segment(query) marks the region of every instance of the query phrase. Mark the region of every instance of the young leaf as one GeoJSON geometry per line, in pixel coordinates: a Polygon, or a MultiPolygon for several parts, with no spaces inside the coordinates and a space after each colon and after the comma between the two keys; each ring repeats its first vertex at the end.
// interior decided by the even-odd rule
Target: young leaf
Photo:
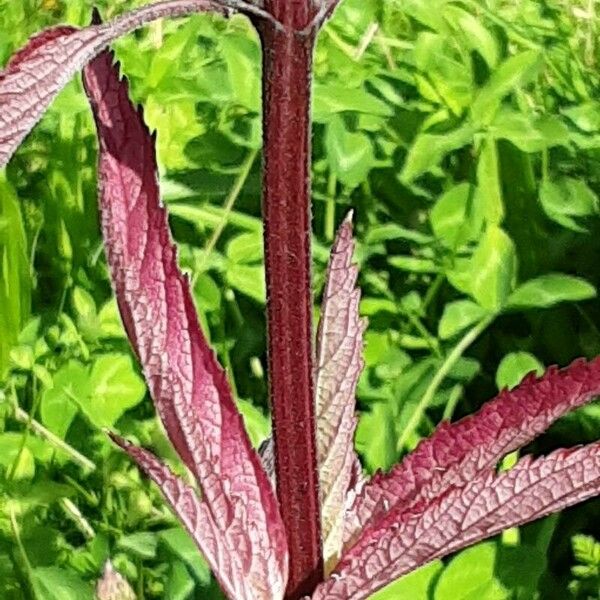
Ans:
{"type": "Polygon", "coordinates": [[[176,251],[170,236],[166,212],[159,200],[154,141],[128,97],[128,85],[120,80],[109,53],[105,51],[84,70],[84,83],[92,106],[100,140],[99,183],[103,233],[112,280],[127,332],[135,348],[151,393],[171,441],[198,481],[204,501],[215,525],[214,534],[204,542],[225,570],[215,575],[230,588],[237,587],[234,598],[279,598],[283,593],[287,575],[286,538],[273,489],[250,443],[224,374],[201,331],[186,277],[178,269],[176,251]]]}
{"type": "Polygon", "coordinates": [[[430,561],[496,534],[507,528],[517,526],[552,513],[597,495],[600,484],[600,442],[577,449],[560,450],[547,457],[533,460],[529,457],[522,460],[511,470],[497,475],[490,469],[480,473],[462,488],[453,487],[432,501],[424,500],[407,511],[400,509],[390,511],[375,524],[367,528],[357,543],[345,554],[331,577],[317,588],[313,600],[360,600],[395,579],[430,561]]]}
{"type": "Polygon", "coordinates": [[[321,518],[324,558],[326,565],[334,566],[342,550],[343,524],[346,499],[357,458],[353,448],[353,440],[356,423],[354,412],[356,386],[363,366],[362,355],[362,338],[366,323],[359,318],[360,291],[356,288],[357,268],[352,262],[353,248],[351,213],[343,222],[333,246],[327,274],[317,339],[316,398],[318,463],[319,467],[321,503],[321,518]]]}
{"type": "Polygon", "coordinates": [[[406,508],[419,499],[431,500],[453,485],[462,486],[478,475],[493,467],[501,457],[523,446],[547,429],[557,419],[571,410],[586,403],[600,393],[600,358],[590,362],[579,360],[563,370],[551,368],[539,380],[533,375],[527,376],[520,386],[509,392],[503,391],[478,412],[453,424],[443,423],[430,438],[424,441],[400,464],[389,473],[376,475],[363,487],[346,520],[345,541],[352,540],[364,525],[396,506],[406,508]]]}
{"type": "Polygon", "coordinates": [[[96,596],[97,600],[136,600],[136,595],[126,579],[115,569],[109,560],[107,560],[104,567],[102,578],[97,582],[96,589],[96,596]]]}
{"type": "Polygon", "coordinates": [[[179,17],[196,12],[213,10],[227,15],[229,6],[264,17],[268,16],[261,9],[239,0],[168,0],[145,6],[125,14],[106,24],[97,23],[82,29],[66,26],[51,28],[30,39],[27,45],[13,56],[4,70],[0,72],[0,168],[6,165],[24,138],[39,120],[52,101],[74,74],[111,42],[151,21],[164,17],[179,17]]]}

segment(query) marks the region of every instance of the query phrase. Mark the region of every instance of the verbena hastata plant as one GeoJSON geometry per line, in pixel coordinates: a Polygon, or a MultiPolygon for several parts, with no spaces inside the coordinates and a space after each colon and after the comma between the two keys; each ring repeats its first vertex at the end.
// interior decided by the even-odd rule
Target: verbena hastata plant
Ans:
{"type": "Polygon", "coordinates": [[[335,5],[316,5],[310,0],[271,0],[252,5],[239,0],[172,0],[143,7],[104,25],[97,19],[88,28],[56,27],[33,37],[0,74],[0,167],[4,166],[61,88],[81,67],[99,137],[99,198],[107,257],[122,320],[169,438],[195,480],[193,484],[171,472],[158,458],[111,433],[112,437],[156,483],[201,550],[227,596],[234,599],[363,598],[419,566],[512,527],[549,514],[600,493],[600,443],[556,452],[540,459],[524,458],[508,471],[496,472],[498,461],[528,443],[562,415],[600,394],[600,360],[577,362],[563,370],[552,368],[539,380],[530,375],[516,390],[503,392],[474,415],[452,424],[444,423],[394,469],[365,480],[352,445],[356,425],[354,395],[360,371],[364,323],[360,318],[350,216],[342,223],[330,259],[314,358],[311,321],[309,176],[310,172],[310,93],[311,59],[316,33],[335,5]],[[186,277],[180,272],[158,188],[155,141],[128,97],[128,87],[105,47],[113,40],[153,19],[200,11],[245,12],[256,22],[264,48],[264,213],[269,335],[269,371],[274,437],[265,454],[274,453],[274,482],[251,445],[224,374],[201,331],[186,277]]]}

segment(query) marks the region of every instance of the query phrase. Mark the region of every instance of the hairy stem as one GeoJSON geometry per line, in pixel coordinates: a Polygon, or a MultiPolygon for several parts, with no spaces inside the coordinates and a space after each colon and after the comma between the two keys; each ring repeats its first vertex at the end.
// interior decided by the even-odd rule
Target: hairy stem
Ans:
{"type": "Polygon", "coordinates": [[[266,20],[259,24],[263,50],[264,112],[264,161],[263,206],[267,295],[269,378],[276,460],[275,468],[278,494],[290,552],[290,571],[286,599],[295,600],[310,593],[323,577],[323,565],[321,545],[313,386],[312,303],[311,280],[310,141],[310,91],[314,30],[304,31],[315,15],[310,0],[267,0],[264,8],[285,26],[279,30],[266,20]]]}

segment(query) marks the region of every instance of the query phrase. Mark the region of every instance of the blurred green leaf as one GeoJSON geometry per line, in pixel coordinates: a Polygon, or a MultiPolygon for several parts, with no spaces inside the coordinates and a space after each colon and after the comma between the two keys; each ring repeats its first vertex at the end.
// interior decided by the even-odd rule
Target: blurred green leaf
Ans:
{"type": "Polygon", "coordinates": [[[389,258],[388,261],[392,266],[404,271],[420,273],[434,273],[440,270],[439,266],[432,260],[423,258],[407,256],[395,256],[389,258]]]}
{"type": "Polygon", "coordinates": [[[442,561],[436,560],[403,577],[379,591],[369,597],[369,600],[396,600],[402,598],[409,598],[412,600],[430,600],[432,590],[435,581],[443,569],[442,561]]]}
{"type": "Polygon", "coordinates": [[[459,300],[446,304],[438,328],[438,332],[441,339],[450,339],[484,318],[489,313],[478,304],[469,300],[459,300]]]}
{"type": "Polygon", "coordinates": [[[259,303],[264,304],[266,296],[266,286],[264,276],[264,270],[262,266],[251,266],[238,264],[227,270],[226,275],[227,281],[230,286],[236,290],[250,297],[259,303]]]}
{"type": "Polygon", "coordinates": [[[585,228],[578,223],[577,219],[599,214],[599,203],[597,194],[593,191],[582,181],[567,177],[562,177],[555,181],[543,180],[540,190],[540,202],[548,217],[562,226],[576,232],[586,232],[585,228]]]}
{"type": "Polygon", "coordinates": [[[493,576],[497,553],[496,543],[483,543],[463,551],[455,557],[445,569],[440,576],[433,596],[435,600],[509,600],[511,596],[509,591],[493,576]]]}
{"type": "Polygon", "coordinates": [[[342,119],[333,117],[326,127],[325,144],[328,160],[331,170],[340,182],[352,189],[366,179],[370,171],[377,163],[372,142],[368,136],[361,132],[352,132],[347,130],[342,119]]]}
{"type": "Polygon", "coordinates": [[[496,383],[499,390],[506,388],[511,389],[518,385],[528,373],[535,372],[539,377],[544,371],[544,367],[535,356],[527,352],[513,352],[504,356],[498,367],[496,375],[496,383]]]}
{"type": "Polygon", "coordinates": [[[191,597],[191,595],[195,588],[195,583],[193,579],[190,575],[184,563],[180,561],[174,561],[171,565],[165,588],[165,596],[171,600],[185,600],[191,597]]]}
{"type": "Polygon", "coordinates": [[[571,121],[580,129],[588,133],[594,133],[600,131],[600,102],[596,101],[589,101],[581,104],[572,106],[562,110],[562,114],[566,116],[571,121]]]}
{"type": "Polygon", "coordinates": [[[505,60],[491,76],[489,81],[479,92],[471,106],[471,116],[476,123],[483,124],[490,123],[505,96],[517,88],[530,82],[536,77],[542,65],[542,56],[538,51],[528,50],[505,60]]]}
{"type": "Polygon", "coordinates": [[[147,532],[140,532],[124,536],[118,540],[117,547],[123,550],[125,550],[140,558],[147,559],[153,558],[156,554],[158,539],[155,533],[147,532]]]}
{"type": "Polygon", "coordinates": [[[477,166],[477,181],[478,185],[475,197],[475,201],[479,206],[479,211],[483,213],[483,217],[486,223],[493,225],[500,225],[504,219],[505,213],[503,198],[502,185],[496,141],[492,135],[488,135],[481,145],[480,149],[479,160],[477,166]]]}
{"type": "Polygon", "coordinates": [[[487,63],[490,68],[494,68],[498,62],[499,56],[499,52],[498,45],[494,37],[482,22],[482,19],[459,7],[453,4],[449,4],[444,7],[443,13],[444,17],[452,26],[458,37],[463,39],[466,47],[471,50],[480,53],[487,63]]]}
{"type": "Polygon", "coordinates": [[[313,119],[318,123],[327,123],[337,114],[346,112],[359,113],[382,116],[391,116],[392,110],[387,104],[362,88],[350,89],[339,84],[324,84],[316,83],[313,88],[313,119]]]}
{"type": "Polygon", "coordinates": [[[207,584],[210,580],[210,571],[204,559],[200,553],[195,543],[186,531],[180,527],[160,531],[159,540],[166,544],[170,551],[184,562],[200,583],[207,584]]]}
{"type": "Polygon", "coordinates": [[[253,233],[244,233],[237,236],[228,243],[226,250],[226,256],[233,264],[249,264],[263,261],[263,240],[262,236],[259,232],[253,233]]]}
{"type": "Polygon", "coordinates": [[[462,183],[451,188],[442,195],[431,210],[430,217],[432,228],[437,238],[446,246],[452,249],[456,249],[479,235],[483,224],[481,213],[477,213],[474,197],[474,189],[468,183],[462,183]]]}
{"type": "Polygon", "coordinates": [[[503,230],[491,225],[486,231],[473,255],[470,266],[471,276],[470,292],[476,301],[484,308],[490,311],[496,311],[502,308],[513,288],[516,274],[516,256],[513,242],[503,230]]]}
{"type": "Polygon", "coordinates": [[[394,465],[398,457],[396,450],[396,434],[394,425],[395,417],[393,410],[388,403],[378,402],[371,405],[369,410],[361,413],[357,428],[355,440],[356,448],[361,455],[365,465],[370,472],[380,469],[386,471],[394,465]]]}
{"type": "Polygon", "coordinates": [[[423,133],[418,135],[410,148],[400,176],[402,182],[410,183],[423,174],[438,166],[444,157],[451,152],[463,147],[472,141],[474,130],[470,125],[464,125],[459,128],[444,134],[435,134],[423,133]]]}
{"type": "Polygon", "coordinates": [[[247,432],[253,445],[256,447],[269,436],[271,429],[271,419],[250,402],[243,400],[238,400],[236,404],[242,415],[247,432]]]}
{"type": "Polygon", "coordinates": [[[238,35],[225,35],[219,36],[219,43],[226,62],[230,85],[236,102],[255,113],[259,113],[261,105],[260,82],[259,78],[260,52],[258,45],[254,40],[238,35]]]}
{"type": "Polygon", "coordinates": [[[134,369],[130,356],[119,354],[106,354],[98,358],[92,366],[90,377],[91,394],[86,398],[80,400],[80,406],[94,424],[100,427],[111,427],[125,411],[139,404],[145,395],[146,389],[145,384],[134,369]]]}
{"type": "Polygon", "coordinates": [[[36,593],[40,599],[49,600],[93,600],[94,597],[91,585],[85,582],[78,577],[71,571],[57,567],[39,567],[33,570],[33,583],[36,593]]]}
{"type": "Polygon", "coordinates": [[[515,309],[532,308],[547,308],[562,302],[573,302],[586,300],[596,297],[596,290],[594,286],[580,278],[563,274],[548,274],[528,281],[517,287],[508,298],[506,307],[515,309]]]}
{"type": "Polygon", "coordinates": [[[531,115],[509,110],[503,110],[496,117],[489,130],[491,135],[497,139],[505,139],[509,141],[522,151],[530,153],[537,152],[559,145],[567,146],[570,141],[569,131],[565,124],[557,117],[546,117],[536,118],[531,115]]]}
{"type": "Polygon", "coordinates": [[[42,423],[51,431],[63,440],[78,410],[77,399],[86,398],[91,394],[92,390],[88,370],[84,365],[76,361],[70,361],[53,375],[53,387],[42,392],[40,410],[42,423]]]}

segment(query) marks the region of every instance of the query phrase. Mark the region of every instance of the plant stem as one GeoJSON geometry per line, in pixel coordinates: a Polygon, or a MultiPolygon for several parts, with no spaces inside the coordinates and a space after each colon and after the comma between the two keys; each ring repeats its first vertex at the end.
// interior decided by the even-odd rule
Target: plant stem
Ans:
{"type": "Polygon", "coordinates": [[[37,595],[33,581],[33,570],[20,536],[20,531],[15,512],[15,507],[13,501],[9,501],[9,517],[12,534],[16,544],[16,549],[12,553],[13,561],[23,588],[24,595],[27,600],[36,600],[37,595]]]}
{"type": "Polygon", "coordinates": [[[326,241],[332,241],[335,234],[335,217],[336,203],[335,198],[337,186],[337,179],[335,174],[331,171],[328,180],[327,196],[325,218],[325,230],[324,232],[326,241]]]}
{"type": "Polygon", "coordinates": [[[96,466],[93,462],[67,443],[54,434],[35,419],[31,418],[29,414],[19,407],[15,405],[15,419],[26,425],[39,435],[44,438],[51,444],[69,456],[72,460],[78,464],[84,469],[88,471],[96,470],[96,466]]]}
{"type": "Polygon", "coordinates": [[[411,416],[397,443],[397,451],[401,452],[406,443],[421,421],[425,412],[431,403],[437,391],[445,378],[458,360],[468,348],[494,320],[496,316],[495,314],[487,316],[465,334],[448,355],[438,371],[436,372],[429,385],[411,416]]]}
{"type": "Polygon", "coordinates": [[[95,531],[76,505],[68,498],[61,498],[61,505],[67,516],[72,521],[87,540],[93,539],[96,535],[95,531]]]}
{"type": "Polygon", "coordinates": [[[290,560],[290,569],[286,600],[294,600],[310,594],[323,577],[323,564],[320,534],[320,516],[315,431],[312,328],[310,172],[310,92],[315,31],[299,34],[312,20],[314,13],[310,0],[267,0],[264,8],[285,26],[282,31],[265,20],[259,24],[263,53],[263,93],[264,153],[263,208],[267,302],[269,384],[276,455],[275,467],[278,497],[286,530],[290,560]]]}
{"type": "Polygon", "coordinates": [[[203,265],[214,249],[229,220],[234,205],[239,196],[248,177],[258,152],[257,150],[251,150],[247,155],[240,168],[239,173],[235,181],[233,186],[228,195],[225,202],[221,219],[218,225],[213,232],[211,237],[204,250],[203,265]]]}

